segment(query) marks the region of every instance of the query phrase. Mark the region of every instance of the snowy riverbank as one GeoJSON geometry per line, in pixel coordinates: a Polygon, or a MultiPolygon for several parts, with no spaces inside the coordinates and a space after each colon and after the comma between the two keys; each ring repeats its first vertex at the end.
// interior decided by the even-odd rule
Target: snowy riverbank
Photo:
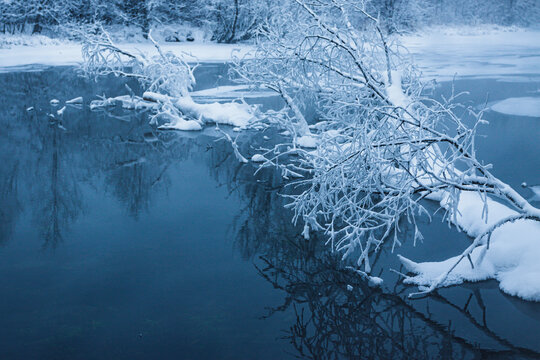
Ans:
{"type": "MultiPolygon", "coordinates": [[[[82,62],[81,44],[66,42],[62,43],[54,41],[50,43],[37,43],[31,46],[23,45],[13,45],[8,48],[0,48],[0,71],[11,71],[17,68],[27,69],[29,70],[40,65],[53,66],[75,65],[82,62]]],[[[184,55],[188,61],[199,62],[223,62],[230,61],[233,56],[237,56],[242,57],[252,49],[251,45],[237,44],[218,44],[210,42],[185,42],[183,43],[163,43],[161,48],[165,51],[170,51],[178,55],[184,55]]],[[[145,43],[120,43],[119,45],[126,50],[134,52],[140,51],[146,53],[152,53],[156,50],[151,42],[145,43]]]]}
{"type": "MultiPolygon", "coordinates": [[[[409,50],[424,74],[426,79],[435,78],[440,81],[453,79],[455,74],[459,77],[498,78],[526,80],[540,78],[540,29],[500,28],[479,27],[459,30],[452,28],[432,28],[402,37],[402,42],[409,50]]],[[[13,43],[5,48],[0,48],[0,71],[10,71],[12,67],[32,69],[34,65],[73,65],[82,62],[81,44],[62,42],[55,40],[47,41],[41,36],[38,41],[24,43],[29,45],[13,43]]],[[[202,42],[162,43],[163,49],[178,54],[187,54],[193,61],[206,62],[228,62],[232,56],[246,56],[253,47],[247,44],[219,44],[201,41],[202,42]]],[[[145,52],[154,52],[153,45],[149,42],[119,43],[128,50],[139,50],[145,52]]]]}

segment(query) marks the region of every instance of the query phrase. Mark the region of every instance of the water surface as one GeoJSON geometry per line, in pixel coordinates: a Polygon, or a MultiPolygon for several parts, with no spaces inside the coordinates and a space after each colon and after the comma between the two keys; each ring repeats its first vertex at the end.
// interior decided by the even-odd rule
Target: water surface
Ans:
{"type": "MultiPolygon", "coordinates": [[[[373,270],[386,280],[383,289],[371,289],[365,281],[344,268],[339,256],[328,251],[318,233],[306,242],[283,206],[281,179],[270,170],[254,176],[255,167],[238,163],[227,144],[212,129],[199,133],[160,132],[148,125],[147,114],[122,111],[92,112],[86,107],[68,107],[62,118],[48,102],[54,98],[64,101],[82,95],[86,104],[98,94],[113,96],[125,93],[124,81],[113,78],[95,82],[79,78],[71,68],[54,68],[36,72],[0,73],[0,343],[0,359],[181,359],[392,358],[472,358],[539,357],[540,306],[501,294],[495,281],[443,289],[434,297],[412,301],[405,297],[411,289],[400,284],[387,267],[400,268],[389,248],[383,250],[373,270]]],[[[479,141],[479,156],[496,165],[495,173],[513,185],[538,182],[539,159],[534,154],[538,132],[538,119],[516,118],[488,112],[492,125],[484,131],[488,137],[479,141]]],[[[415,248],[408,241],[399,252],[418,261],[455,255],[470,240],[436,220],[422,223],[426,243],[415,248]]],[[[529,91],[530,84],[512,85],[474,80],[460,85],[475,90],[467,100],[476,105],[486,87],[503,97],[508,86],[516,87],[512,93],[529,91]]],[[[226,67],[214,64],[200,67],[196,90],[226,84],[226,67]]],[[[254,147],[264,144],[263,134],[248,132],[240,134],[241,152],[252,155],[254,147]]]]}

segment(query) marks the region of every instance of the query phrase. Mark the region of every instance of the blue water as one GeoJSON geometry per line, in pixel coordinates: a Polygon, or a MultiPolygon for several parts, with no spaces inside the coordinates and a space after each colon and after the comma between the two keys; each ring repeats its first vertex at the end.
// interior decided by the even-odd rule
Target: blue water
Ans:
{"type": "MultiPolygon", "coordinates": [[[[384,269],[385,287],[381,290],[371,289],[322,245],[324,239],[316,235],[309,241],[304,240],[283,207],[281,180],[271,170],[254,175],[255,167],[238,163],[227,144],[211,129],[201,133],[159,132],[148,125],[147,114],[126,111],[92,112],[86,107],[68,107],[63,117],[47,116],[56,111],[48,102],[54,98],[64,101],[82,95],[86,104],[98,94],[113,96],[125,93],[124,80],[112,78],[94,82],[79,78],[72,68],[54,68],[36,72],[0,73],[0,359],[175,359],[400,358],[497,358],[539,357],[540,306],[501,294],[494,281],[441,290],[437,296],[411,301],[405,297],[411,289],[395,282],[398,277],[384,269]]],[[[495,173],[514,185],[538,182],[540,163],[537,155],[538,119],[516,118],[487,113],[493,125],[484,132],[490,136],[479,142],[479,156],[496,165],[495,173]]],[[[469,239],[437,221],[422,223],[426,243],[416,248],[407,242],[399,252],[417,260],[454,255],[469,239]]],[[[226,66],[212,65],[199,67],[197,90],[226,83],[226,66]]],[[[485,88],[496,90],[519,85],[493,84],[476,80],[462,85],[475,90],[468,100],[476,104],[485,88]]],[[[263,134],[248,132],[239,135],[244,154],[254,153],[252,145],[264,144],[263,134]]],[[[374,268],[400,267],[386,248],[374,268]]],[[[526,93],[532,85],[522,84],[516,91],[526,93]]]]}

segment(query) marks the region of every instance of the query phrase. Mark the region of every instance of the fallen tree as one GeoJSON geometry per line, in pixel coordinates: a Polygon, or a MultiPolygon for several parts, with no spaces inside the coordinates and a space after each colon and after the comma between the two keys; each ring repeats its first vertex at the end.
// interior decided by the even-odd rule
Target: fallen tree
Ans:
{"type": "Polygon", "coordinates": [[[540,209],[533,206],[516,191],[492,174],[490,167],[476,158],[475,137],[478,126],[485,123],[482,112],[461,106],[456,100],[460,94],[453,94],[440,101],[426,95],[426,87],[397,38],[386,35],[378,18],[368,13],[366,1],[338,0],[305,1],[295,0],[294,10],[260,29],[256,58],[237,61],[236,72],[246,82],[274,90],[283,98],[286,108],[274,122],[293,135],[292,143],[277,145],[264,154],[266,161],[263,166],[274,164],[283,168],[292,163],[296,174],[305,174],[306,178],[295,183],[299,188],[299,194],[290,196],[295,219],[305,222],[304,234],[308,238],[310,230],[325,232],[332,249],[343,252],[343,257],[356,256],[358,265],[367,273],[371,272],[370,259],[384,243],[391,242],[392,249],[402,243],[400,222],[405,220],[414,227],[414,242],[423,238],[416,221],[419,215],[431,216],[423,201],[427,199],[439,201],[448,221],[466,231],[474,240],[459,256],[440,263],[417,264],[401,257],[406,268],[417,276],[406,276],[406,282],[421,286],[417,295],[430,293],[439,287],[459,283],[465,280],[499,279],[503,291],[532,300],[540,300],[540,268],[532,260],[520,268],[523,252],[540,256],[540,209]],[[317,108],[317,120],[310,126],[302,109],[317,108]],[[302,149],[299,139],[307,136],[314,139],[316,150],[302,149]],[[517,243],[511,234],[518,234],[525,239],[517,243]],[[528,278],[525,285],[519,278],[528,278]],[[506,248],[508,257],[500,252],[506,248]]]}
{"type": "MultiPolygon", "coordinates": [[[[540,210],[533,206],[516,191],[492,174],[490,168],[476,157],[475,138],[477,128],[484,123],[483,113],[460,105],[454,92],[440,101],[425,94],[429,84],[424,83],[397,38],[386,33],[378,18],[368,13],[367,2],[348,0],[291,1],[290,9],[280,17],[274,17],[260,27],[255,58],[237,60],[235,71],[240,79],[254,87],[270,89],[280,95],[285,105],[283,110],[258,116],[255,122],[282,128],[290,141],[281,142],[254,159],[263,166],[279,166],[284,177],[302,179],[293,183],[300,189],[289,197],[295,220],[304,222],[304,237],[309,238],[311,231],[323,231],[332,249],[343,253],[343,258],[355,257],[365,276],[371,274],[371,260],[385,243],[391,242],[392,250],[404,239],[403,220],[414,228],[414,242],[424,239],[417,225],[418,216],[432,216],[425,205],[426,200],[438,201],[448,221],[475,238],[459,256],[439,263],[417,263],[401,257],[402,262],[415,276],[406,275],[405,282],[420,286],[419,295],[427,294],[442,286],[497,277],[504,292],[532,300],[540,300],[540,265],[536,260],[540,255],[540,210]],[[316,120],[308,117],[309,109],[314,109],[316,120]]],[[[83,49],[86,72],[90,74],[135,77],[146,90],[142,98],[134,95],[102,100],[96,106],[120,102],[127,107],[148,107],[153,113],[151,121],[159,127],[198,131],[207,121],[245,128],[255,120],[255,110],[244,103],[202,104],[192,101],[189,92],[194,82],[193,69],[182,59],[170,53],[165,54],[153,39],[158,55],[152,57],[128,52],[116,46],[103,30],[97,37],[89,40],[83,49]]],[[[236,141],[229,137],[238,159],[244,162],[248,160],[238,150],[236,141]]]]}
{"type": "Polygon", "coordinates": [[[195,78],[193,74],[194,68],[181,57],[169,52],[164,52],[159,45],[152,37],[151,31],[148,35],[149,40],[154,44],[157,54],[153,56],[142,53],[136,53],[130,52],[116,45],[106,31],[102,27],[100,32],[96,35],[86,37],[82,50],[84,62],[82,67],[83,73],[88,76],[95,77],[112,75],[136,79],[142,86],[144,90],[142,97],[136,95],[128,88],[130,94],[113,98],[105,98],[91,102],[92,109],[118,105],[131,109],[147,109],[152,111],[151,123],[157,125],[162,129],[195,130],[201,130],[206,123],[225,124],[241,128],[247,127],[250,121],[254,119],[257,107],[250,106],[243,102],[215,103],[205,104],[197,103],[191,98],[190,93],[195,82],[195,78]]]}

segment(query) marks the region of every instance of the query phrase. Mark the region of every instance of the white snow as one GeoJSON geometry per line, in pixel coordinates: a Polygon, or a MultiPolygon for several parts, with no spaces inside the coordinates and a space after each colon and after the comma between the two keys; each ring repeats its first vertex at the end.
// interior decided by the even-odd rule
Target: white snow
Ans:
{"type": "Polygon", "coordinates": [[[367,273],[363,271],[350,266],[347,266],[346,268],[356,273],[362,277],[368,280],[368,286],[373,287],[381,287],[384,282],[382,278],[374,276],[371,276],[367,273]]]}
{"type": "MultiPolygon", "coordinates": [[[[75,65],[83,62],[81,49],[81,45],[73,43],[64,43],[58,44],[54,43],[52,44],[37,44],[33,46],[15,45],[8,48],[0,48],[0,71],[12,71],[11,67],[26,67],[28,70],[33,68],[28,65],[46,65],[50,66],[71,65],[75,65]]],[[[207,43],[203,42],[199,43],[191,42],[193,43],[166,43],[160,44],[162,50],[166,52],[170,51],[179,56],[184,56],[188,62],[224,62],[229,61],[235,56],[241,57],[248,56],[253,46],[241,44],[227,44],[207,43]]],[[[155,49],[152,43],[148,42],[146,43],[121,43],[116,44],[125,50],[135,52],[140,51],[150,54],[155,54],[155,49]]]]}
{"type": "Polygon", "coordinates": [[[317,148],[318,138],[312,135],[306,135],[296,138],[296,145],[306,148],[317,148]]]}
{"type": "MultiPolygon", "coordinates": [[[[468,260],[461,261],[440,286],[447,286],[461,283],[465,281],[478,281],[493,278],[499,280],[501,290],[509,294],[528,300],[540,301],[540,222],[528,220],[519,220],[514,222],[505,224],[494,230],[490,238],[490,247],[483,245],[474,249],[471,255],[471,262],[475,264],[474,269],[468,260]]],[[[452,218],[453,223],[473,238],[482,234],[495,224],[504,219],[519,213],[502,204],[495,201],[489,197],[484,200],[477,192],[460,191],[457,210],[452,218]]],[[[400,256],[400,259],[409,272],[416,274],[416,276],[406,278],[403,282],[417,285],[422,288],[433,284],[454,265],[460,256],[437,262],[416,263],[400,256]]],[[[388,98],[394,105],[406,107],[409,101],[401,88],[401,78],[398,72],[392,72],[392,85],[387,86],[386,90],[388,98]]],[[[450,205],[450,193],[441,190],[438,194],[431,194],[429,198],[440,202],[441,206],[448,209],[450,205]]],[[[432,166],[434,170],[439,171],[437,162],[433,162],[432,166]]],[[[435,150],[428,148],[427,153],[435,150]]]]}
{"type": "Polygon", "coordinates": [[[408,100],[402,89],[401,72],[397,70],[394,70],[391,72],[392,82],[390,85],[386,87],[387,96],[389,101],[396,106],[401,107],[406,107],[408,103],[408,100]]]}
{"type": "Polygon", "coordinates": [[[201,104],[194,102],[191,97],[180,97],[173,104],[185,114],[204,121],[220,124],[230,125],[238,127],[245,128],[254,117],[254,107],[243,103],[229,102],[231,103],[217,103],[201,104]]]}
{"type": "Polygon", "coordinates": [[[267,161],[266,157],[260,154],[256,154],[252,156],[251,161],[254,162],[259,163],[267,161]]]}
{"type": "MultiPolygon", "coordinates": [[[[498,280],[501,290],[511,295],[515,295],[527,300],[540,301],[540,223],[528,220],[519,220],[513,223],[508,223],[495,230],[491,236],[489,249],[484,245],[478,247],[471,253],[471,260],[475,266],[474,270],[468,260],[462,260],[441,286],[447,286],[461,283],[465,281],[479,281],[493,278],[498,280]]],[[[477,193],[463,191],[460,195],[456,225],[472,237],[479,235],[491,225],[502,219],[518,213],[513,210],[489,198],[487,202],[487,222],[482,216],[484,209],[484,203],[477,193]]],[[[399,257],[407,270],[418,275],[404,279],[405,283],[428,286],[455,263],[458,257],[454,257],[440,262],[432,262],[416,263],[405,258],[399,257]]],[[[443,194],[440,198],[442,207],[446,206],[447,196],[443,194]]]]}
{"type": "Polygon", "coordinates": [[[82,104],[83,102],[83,98],[81,97],[78,97],[74,98],[65,102],[67,104],[82,104]]]}
{"type": "Polygon", "coordinates": [[[519,98],[509,98],[496,103],[491,106],[491,110],[501,113],[511,115],[534,117],[540,117],[540,97],[521,97],[519,98]]]}
{"type": "Polygon", "coordinates": [[[371,287],[381,287],[383,283],[383,279],[379,277],[373,276],[369,276],[368,285],[371,287]]]}
{"type": "Polygon", "coordinates": [[[174,118],[176,119],[171,119],[171,121],[169,122],[159,126],[158,129],[165,130],[171,130],[192,131],[197,131],[202,130],[202,127],[199,122],[198,122],[194,120],[187,120],[180,118],[174,118]]]}

